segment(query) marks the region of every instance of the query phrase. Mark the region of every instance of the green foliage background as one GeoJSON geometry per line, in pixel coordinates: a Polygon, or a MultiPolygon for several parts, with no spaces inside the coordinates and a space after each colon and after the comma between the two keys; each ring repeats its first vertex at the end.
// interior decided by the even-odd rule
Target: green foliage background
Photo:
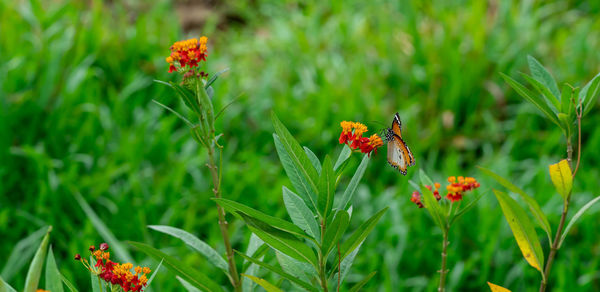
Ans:
{"type": "MultiPolygon", "coordinates": [[[[545,120],[500,79],[500,71],[520,80],[517,71],[526,71],[526,54],[531,54],[547,66],[559,82],[582,85],[600,71],[600,3],[593,1],[341,1],[329,4],[324,1],[230,1],[208,4],[202,28],[184,32],[175,8],[179,4],[168,1],[1,1],[0,13],[0,268],[18,241],[44,225],[53,224],[52,243],[61,273],[85,288],[90,277],[71,257],[102,240],[73,197],[80,192],[119,239],[141,241],[160,247],[210,274],[212,267],[175,240],[144,227],[150,224],[168,224],[191,231],[222,251],[205,158],[182,122],[150,101],[155,99],[181,110],[185,109],[167,88],[151,80],[177,80],[177,76],[167,74],[165,59],[173,42],[188,37],[209,36],[209,72],[232,68],[215,84],[217,110],[239,96],[218,121],[217,129],[224,129],[224,196],[278,216],[285,216],[280,186],[290,185],[275,154],[269,112],[273,109],[301,143],[310,147],[320,157],[341,149],[337,144],[341,120],[365,121],[373,133],[389,123],[397,110],[403,119],[405,137],[418,162],[405,178],[388,166],[382,153],[375,156],[355,197],[355,217],[350,228],[385,206],[391,207],[362,247],[348,281],[353,282],[374,269],[378,272],[365,289],[369,291],[431,291],[436,284],[442,236],[426,213],[409,202],[411,188],[408,181],[421,167],[440,182],[450,175],[477,176],[487,196],[451,230],[448,281],[450,291],[485,290],[487,280],[518,291],[536,291],[540,275],[524,262],[490,188],[497,186],[474,168],[478,164],[504,175],[535,197],[556,227],[562,199],[554,193],[546,167],[565,156],[565,144],[558,129],[545,120]]],[[[551,283],[555,291],[596,291],[600,289],[600,258],[599,209],[595,206],[572,231],[554,265],[551,283]]],[[[600,124],[597,107],[583,120],[583,158],[574,191],[574,211],[598,193],[600,124]]],[[[182,290],[178,282],[165,269],[153,282],[156,291],[182,290]]],[[[242,222],[233,221],[233,245],[241,250],[249,235],[242,222]]],[[[25,268],[8,282],[22,288],[25,268]]],[[[132,249],[138,261],[157,265],[132,249]]]]}

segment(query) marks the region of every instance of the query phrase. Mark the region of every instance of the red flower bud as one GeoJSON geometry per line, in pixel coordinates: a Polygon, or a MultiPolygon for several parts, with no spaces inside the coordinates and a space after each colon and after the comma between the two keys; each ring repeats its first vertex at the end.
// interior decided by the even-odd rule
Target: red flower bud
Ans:
{"type": "Polygon", "coordinates": [[[103,243],[101,244],[100,245],[100,250],[104,251],[108,250],[109,247],[107,243],[103,243]]]}
{"type": "Polygon", "coordinates": [[[74,259],[78,261],[81,260],[81,255],[80,254],[76,254],[74,258],[74,259]]]}

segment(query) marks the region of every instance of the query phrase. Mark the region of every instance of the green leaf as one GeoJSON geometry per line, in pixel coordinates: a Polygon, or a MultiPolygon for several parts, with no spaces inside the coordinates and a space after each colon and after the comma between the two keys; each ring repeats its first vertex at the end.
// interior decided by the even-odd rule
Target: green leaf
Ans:
{"type": "Polygon", "coordinates": [[[60,276],[62,281],[67,287],[72,292],[78,292],[78,291],[72,283],[65,277],[61,274],[60,276]]]}
{"type": "Polygon", "coordinates": [[[350,205],[352,199],[354,194],[355,193],[360,181],[362,178],[367,168],[370,159],[368,155],[364,155],[363,159],[357,168],[355,172],[343,194],[341,198],[336,205],[338,209],[347,209],[348,205],[350,205]]]}
{"type": "Polygon", "coordinates": [[[186,123],[189,127],[194,127],[194,124],[192,123],[186,118],[184,116],[173,109],[153,99],[152,101],[158,105],[174,114],[180,119],[186,123]]]}
{"type": "Polygon", "coordinates": [[[522,208],[511,197],[500,191],[494,190],[494,192],[500,204],[501,208],[522,253],[526,261],[543,275],[544,259],[541,246],[532,224],[522,208]]]}
{"type": "MultiPolygon", "coordinates": [[[[355,258],[362,244],[362,241],[352,252],[341,261],[340,265],[341,275],[337,274],[337,267],[331,270],[329,277],[329,279],[340,276],[340,284],[343,283],[344,280],[351,267],[353,264],[355,258]]],[[[336,256],[336,264],[339,260],[336,256]]]]}
{"type": "Polygon", "coordinates": [[[114,235],[106,225],[102,221],[96,214],[93,210],[85,200],[78,192],[74,192],[73,195],[88,218],[92,223],[98,232],[106,242],[110,245],[111,249],[117,256],[119,258],[126,262],[134,262],[129,252],[114,235]]]}
{"type": "Polygon", "coordinates": [[[204,110],[204,111],[206,115],[207,131],[212,131],[214,134],[214,119],[215,121],[214,110],[213,105],[207,92],[199,83],[196,89],[198,101],[204,110]]]}
{"type": "Polygon", "coordinates": [[[204,256],[214,265],[223,271],[228,276],[228,265],[224,258],[215,250],[209,245],[192,234],[184,230],[177,228],[169,226],[159,225],[151,225],[147,227],[155,230],[172,236],[181,240],[193,249],[197,251],[204,256]]]}
{"type": "Polygon", "coordinates": [[[267,223],[255,218],[249,216],[242,213],[241,216],[248,226],[250,230],[263,240],[267,244],[273,248],[295,259],[309,263],[316,267],[317,259],[312,249],[306,245],[296,237],[290,233],[274,228],[267,223]]]}
{"type": "Polygon", "coordinates": [[[46,256],[48,248],[50,233],[52,229],[52,226],[49,226],[45,235],[29,267],[26,277],[24,292],[36,292],[38,288],[43,266],[46,256]]]}
{"type": "Polygon", "coordinates": [[[318,205],[322,218],[327,218],[332,209],[335,195],[335,188],[336,180],[331,159],[327,155],[323,163],[322,170],[318,183],[318,205]]]}
{"type": "Polygon", "coordinates": [[[188,266],[179,260],[156,249],[146,244],[137,242],[130,242],[128,243],[158,261],[162,261],[169,270],[191,284],[195,287],[204,291],[223,291],[223,289],[208,276],[188,266]]]}
{"type": "Polygon", "coordinates": [[[321,165],[319,160],[317,156],[307,147],[303,147],[303,148],[309,159],[311,163],[319,175],[320,175],[321,171],[321,165]]]}
{"type": "MultiPolygon", "coordinates": [[[[261,261],[264,253],[263,250],[267,251],[268,247],[260,238],[253,233],[252,232],[247,247],[246,254],[253,257],[258,257],[261,261]]],[[[242,271],[247,274],[253,275],[258,272],[259,266],[255,264],[251,263],[244,259],[244,265],[242,271]]],[[[251,280],[247,279],[242,279],[242,291],[254,291],[255,284],[251,280]]]]}
{"type": "Polygon", "coordinates": [[[274,128],[282,144],[301,175],[306,181],[308,184],[308,188],[312,189],[315,194],[318,190],[317,187],[318,175],[316,170],[311,165],[309,158],[298,143],[287,129],[273,112],[271,116],[274,128]]]}
{"type": "Polygon", "coordinates": [[[334,247],[338,244],[342,236],[345,232],[348,226],[350,218],[349,214],[344,210],[338,210],[336,213],[332,223],[326,226],[326,230],[323,242],[321,248],[324,257],[326,258],[334,247]]]}
{"type": "Polygon", "coordinates": [[[190,283],[181,278],[182,277],[176,276],[176,278],[184,287],[188,292],[201,292],[203,291],[199,289],[194,286],[190,283]]]}
{"type": "Polygon", "coordinates": [[[2,277],[0,277],[0,292],[18,292],[13,288],[7,283],[6,283],[2,277]]]}
{"type": "Polygon", "coordinates": [[[308,207],[312,210],[316,212],[317,210],[317,191],[315,186],[314,190],[306,178],[301,172],[299,168],[294,164],[290,155],[283,144],[280,138],[277,134],[273,134],[276,150],[286,173],[292,184],[294,188],[299,195],[306,203],[308,207]]]}
{"type": "Polygon", "coordinates": [[[356,248],[357,248],[373,229],[376,225],[379,220],[387,210],[390,207],[386,207],[378,212],[358,227],[353,233],[340,247],[340,251],[342,255],[341,260],[342,260],[352,252],[356,248]]]}
{"type": "Polygon", "coordinates": [[[454,222],[467,212],[474,207],[479,200],[483,197],[483,194],[479,195],[475,198],[475,199],[471,201],[457,213],[453,216],[451,218],[449,221],[449,225],[452,225],[453,223],[454,222]]]}
{"type": "Polygon", "coordinates": [[[441,209],[439,204],[437,200],[434,196],[431,190],[426,187],[426,185],[433,187],[434,185],[433,181],[428,177],[422,169],[421,169],[419,174],[421,182],[420,189],[423,199],[425,208],[431,216],[434,221],[443,232],[447,229],[446,224],[447,219],[445,213],[441,209]]]}
{"type": "Polygon", "coordinates": [[[572,99],[574,90],[572,87],[565,83],[562,90],[561,95],[561,112],[568,115],[572,115],[573,105],[572,99]]]}
{"type": "Polygon", "coordinates": [[[303,281],[307,282],[311,282],[310,277],[317,277],[316,271],[312,265],[296,260],[282,253],[277,251],[276,253],[276,257],[279,264],[284,271],[298,278],[303,281]]]}
{"type": "Polygon", "coordinates": [[[11,252],[5,264],[1,274],[3,278],[7,281],[11,279],[16,273],[20,271],[22,267],[26,265],[33,255],[37,249],[41,240],[47,232],[48,227],[42,227],[33,233],[22,239],[17,243],[11,252]]]}
{"type": "Polygon", "coordinates": [[[363,286],[376,274],[375,270],[374,272],[372,272],[368,275],[362,280],[353,286],[349,291],[350,292],[360,291],[363,286]]]}
{"type": "Polygon", "coordinates": [[[310,284],[299,279],[287,273],[280,268],[268,264],[254,258],[248,256],[238,251],[236,251],[239,255],[247,260],[267,269],[277,274],[293,283],[297,284],[308,291],[312,291],[317,292],[319,291],[310,284]]]}
{"type": "MultiPolygon", "coordinates": [[[[164,260],[161,260],[157,267],[154,270],[154,271],[148,280],[146,284],[146,287],[150,287],[151,284],[153,280],[162,266],[162,264],[164,260]]],[[[50,292],[52,292],[51,290],[50,292]]]]}
{"type": "Polygon", "coordinates": [[[47,257],[46,261],[45,280],[46,286],[46,290],[53,292],[63,292],[64,290],[62,285],[61,276],[60,272],[59,272],[51,246],[50,246],[47,257]]]}
{"type": "Polygon", "coordinates": [[[550,245],[552,245],[552,233],[550,225],[548,219],[542,211],[538,203],[533,198],[528,195],[521,189],[499,175],[490,170],[480,166],[477,166],[483,173],[489,176],[495,180],[500,184],[510,191],[519,195],[524,200],[528,207],[530,211],[536,220],[538,225],[546,232],[550,245]]]}
{"type": "MultiPolygon", "coordinates": [[[[98,276],[90,272],[92,291],[95,292],[104,292],[105,288],[103,284],[103,282],[101,282],[98,276]]],[[[93,257],[90,257],[90,261],[92,258],[93,257]]]]}
{"type": "Polygon", "coordinates": [[[228,71],[229,71],[229,68],[226,68],[216,73],[208,80],[204,86],[205,89],[207,89],[216,81],[219,76],[228,71]]]}
{"type": "Polygon", "coordinates": [[[549,171],[551,179],[557,191],[563,198],[566,202],[569,198],[571,193],[573,183],[573,179],[571,169],[566,159],[564,159],[559,162],[555,164],[551,164],[549,167],[549,171]]]}
{"type": "Polygon", "coordinates": [[[520,73],[520,75],[530,83],[541,95],[545,97],[547,101],[550,101],[549,106],[556,115],[561,108],[561,104],[558,98],[558,97],[551,93],[549,89],[544,85],[537,80],[528,75],[524,73],[520,73]]]}
{"type": "Polygon", "coordinates": [[[579,98],[583,107],[583,115],[585,116],[591,109],[595,104],[596,99],[600,94],[600,72],[589,82],[584,87],[579,94],[579,98]]]}
{"type": "Polygon", "coordinates": [[[291,218],[292,222],[318,241],[320,243],[320,229],[317,221],[314,214],[310,210],[305,204],[303,200],[298,196],[290,190],[284,186],[282,191],[284,203],[288,213],[291,218]]]}
{"type": "Polygon", "coordinates": [[[533,93],[521,84],[516,81],[510,77],[502,73],[500,73],[507,83],[524,98],[530,102],[534,105],[539,109],[554,123],[558,126],[562,128],[562,127],[558,120],[556,116],[543,98],[533,93]]]}
{"type": "Polygon", "coordinates": [[[265,289],[266,292],[282,292],[284,291],[280,289],[274,285],[263,279],[250,275],[245,274],[241,274],[241,275],[250,279],[265,289]]]}
{"type": "Polygon", "coordinates": [[[556,82],[550,73],[532,56],[529,55],[527,56],[529,68],[534,78],[548,88],[553,95],[557,98],[560,96],[560,92],[558,86],[556,82]]]}
{"type": "Polygon", "coordinates": [[[166,82],[158,80],[154,80],[155,82],[171,87],[178,95],[184,102],[187,107],[194,112],[200,116],[201,112],[200,106],[197,100],[194,95],[193,91],[174,83],[170,82],[166,82]]]}
{"type": "Polygon", "coordinates": [[[229,212],[241,219],[244,219],[237,214],[242,213],[259,220],[269,224],[272,227],[292,234],[310,239],[310,237],[301,229],[295,225],[285,220],[265,214],[257,210],[237,202],[221,198],[212,198],[216,202],[229,212]]]}
{"type": "Polygon", "coordinates": [[[600,200],[600,196],[597,197],[593,199],[585,205],[576,213],[568,224],[563,232],[559,241],[557,249],[558,248],[560,248],[570,230],[580,217],[594,204],[600,200]]]}
{"type": "Polygon", "coordinates": [[[352,153],[352,151],[349,146],[345,145],[341,146],[343,147],[334,166],[334,170],[336,171],[340,168],[339,167],[343,165],[351,155],[352,153]]]}

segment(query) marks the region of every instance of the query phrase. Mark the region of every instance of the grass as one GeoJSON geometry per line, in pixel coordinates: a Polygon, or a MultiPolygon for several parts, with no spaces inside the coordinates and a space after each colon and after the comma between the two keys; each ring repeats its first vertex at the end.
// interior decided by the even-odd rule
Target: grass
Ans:
{"type": "MultiPolygon", "coordinates": [[[[223,196],[284,216],[280,185],[290,185],[276,156],[268,113],[273,109],[299,141],[321,156],[336,146],[340,120],[364,120],[372,130],[388,125],[397,110],[404,121],[404,136],[418,162],[408,175],[409,180],[421,167],[438,180],[461,174],[478,177],[488,195],[453,228],[450,238],[448,289],[480,291],[487,280],[520,291],[535,291],[539,277],[522,259],[490,188],[497,186],[474,168],[480,164],[510,179],[540,201],[553,227],[558,223],[561,201],[553,192],[546,166],[565,156],[562,136],[500,79],[499,71],[516,78],[526,68],[526,55],[531,54],[548,67],[557,80],[581,86],[599,72],[600,4],[575,1],[548,3],[512,1],[435,1],[426,4],[413,0],[397,4],[384,1],[360,1],[326,5],[319,2],[244,1],[219,5],[200,33],[209,36],[209,65],[213,73],[230,66],[231,70],[215,83],[217,110],[239,96],[219,120],[216,129],[225,129],[223,196]],[[235,14],[243,21],[220,25],[217,18],[235,14]]],[[[210,269],[203,259],[190,254],[180,243],[145,227],[152,224],[166,224],[192,231],[223,252],[204,157],[180,120],[153,104],[152,99],[183,110],[169,90],[152,79],[172,80],[164,61],[171,43],[185,37],[171,2],[77,3],[2,0],[0,4],[0,218],[0,262],[7,258],[17,241],[47,224],[53,225],[52,244],[61,273],[84,288],[90,277],[70,258],[101,239],[72,194],[80,192],[118,239],[141,241],[163,248],[189,264],[210,269]]],[[[387,291],[433,290],[436,284],[441,238],[428,215],[408,201],[412,189],[405,178],[386,165],[384,154],[375,156],[355,197],[357,219],[350,228],[385,206],[391,207],[362,247],[348,280],[353,282],[374,269],[379,271],[364,289],[387,291]]],[[[573,229],[554,265],[551,286],[557,291],[594,291],[600,289],[600,238],[597,206],[573,229]]],[[[583,156],[572,205],[575,210],[596,195],[600,141],[599,117],[595,108],[583,121],[583,156]]],[[[165,271],[152,282],[157,292],[181,289],[176,279],[165,271]]],[[[233,246],[241,250],[249,234],[241,222],[233,221],[233,246]]],[[[25,267],[8,281],[20,288],[24,282],[25,267]]],[[[129,250],[138,261],[145,260],[140,252],[129,250]]]]}

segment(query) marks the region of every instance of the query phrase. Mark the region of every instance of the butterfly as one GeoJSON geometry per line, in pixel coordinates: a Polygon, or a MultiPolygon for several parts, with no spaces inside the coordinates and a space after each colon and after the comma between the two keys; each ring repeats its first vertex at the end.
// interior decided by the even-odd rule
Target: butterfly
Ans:
{"type": "Polygon", "coordinates": [[[388,142],[387,149],[387,157],[388,163],[399,171],[404,175],[408,174],[407,173],[407,168],[415,164],[415,159],[407,144],[404,141],[401,136],[401,121],[398,113],[395,113],[391,128],[387,128],[385,135],[386,141],[388,142]]]}

